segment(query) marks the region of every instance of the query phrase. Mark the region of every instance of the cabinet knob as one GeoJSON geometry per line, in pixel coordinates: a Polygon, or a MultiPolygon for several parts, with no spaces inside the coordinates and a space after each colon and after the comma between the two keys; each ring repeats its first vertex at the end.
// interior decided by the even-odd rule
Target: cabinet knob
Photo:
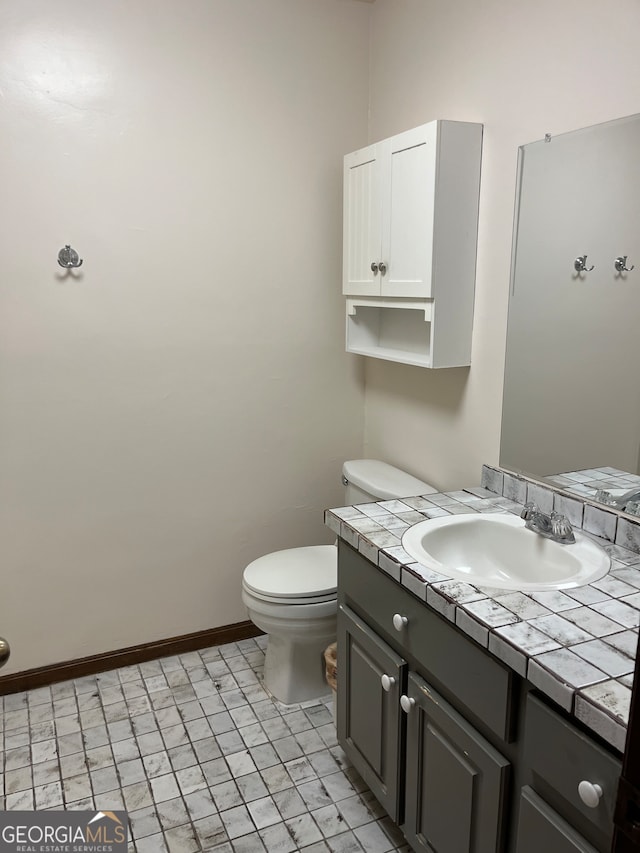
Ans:
{"type": "Polygon", "coordinates": [[[408,624],[408,618],[399,614],[395,614],[393,617],[393,626],[398,632],[402,631],[404,627],[408,624]]]}
{"type": "Polygon", "coordinates": [[[382,261],[381,261],[378,266],[381,275],[385,275],[387,270],[387,265],[382,261]]]}
{"type": "Polygon", "coordinates": [[[371,269],[375,276],[378,273],[379,267],[377,263],[376,262],[372,262],[370,266],[371,269]]]}
{"type": "Polygon", "coordinates": [[[588,808],[596,808],[599,804],[603,791],[600,785],[584,780],[578,784],[578,793],[581,800],[588,808]]]}
{"type": "Polygon", "coordinates": [[[409,714],[415,704],[415,700],[406,695],[402,695],[400,699],[400,704],[402,709],[405,713],[409,714]]]}
{"type": "Polygon", "coordinates": [[[381,677],[381,684],[383,689],[387,692],[389,692],[396,682],[395,678],[384,673],[381,677]]]}

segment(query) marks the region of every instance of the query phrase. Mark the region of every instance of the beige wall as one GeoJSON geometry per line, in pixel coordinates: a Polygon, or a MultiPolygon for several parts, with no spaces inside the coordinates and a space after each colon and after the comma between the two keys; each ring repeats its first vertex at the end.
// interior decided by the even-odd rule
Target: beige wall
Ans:
{"type": "Polygon", "coordinates": [[[0,5],[0,183],[3,205],[0,240],[0,459],[2,580],[0,631],[12,644],[13,656],[4,673],[244,620],[239,584],[245,563],[269,550],[332,539],[322,523],[322,508],[341,502],[340,462],[361,453],[363,420],[361,363],[344,353],[341,275],[341,157],[364,142],[367,131],[369,6],[352,0],[149,0],[100,2],[30,0],[0,5]],[[79,277],[65,277],[56,263],[57,251],[69,241],[85,259],[79,277]]]}
{"type": "Polygon", "coordinates": [[[479,481],[482,462],[498,462],[509,271],[518,146],[543,137],[640,111],[637,81],[640,77],[640,53],[633,42],[640,28],[640,7],[635,0],[617,0],[607,5],[595,0],[542,0],[533,4],[503,0],[439,2],[434,0],[377,0],[372,7],[370,142],[436,118],[475,121],[485,124],[472,368],[437,372],[369,359],[366,365],[366,454],[385,458],[440,487],[457,487],[479,481]]]}

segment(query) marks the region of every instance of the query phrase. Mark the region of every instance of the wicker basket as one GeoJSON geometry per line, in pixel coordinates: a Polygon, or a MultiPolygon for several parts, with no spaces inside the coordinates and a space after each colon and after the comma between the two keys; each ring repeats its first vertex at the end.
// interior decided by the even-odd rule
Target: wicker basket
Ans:
{"type": "Polygon", "coordinates": [[[324,657],[326,666],[326,680],[331,689],[335,692],[337,688],[337,643],[334,642],[327,647],[324,653],[324,657]]]}

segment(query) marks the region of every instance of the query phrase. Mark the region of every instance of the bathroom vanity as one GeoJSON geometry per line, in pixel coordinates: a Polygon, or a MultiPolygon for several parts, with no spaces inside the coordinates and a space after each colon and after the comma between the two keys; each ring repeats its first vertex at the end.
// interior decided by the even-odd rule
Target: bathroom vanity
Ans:
{"type": "MultiPolygon", "coordinates": [[[[412,563],[399,544],[402,530],[422,518],[448,513],[519,509],[510,499],[481,489],[329,511],[326,522],[339,536],[338,593],[338,738],[345,752],[414,849],[443,853],[507,853],[610,851],[613,830],[613,817],[624,746],[624,702],[621,691],[630,691],[629,675],[613,676],[612,671],[633,670],[628,628],[622,623],[606,625],[599,617],[636,603],[611,597],[605,590],[628,593],[622,586],[640,555],[617,548],[611,574],[574,600],[563,593],[530,595],[478,588],[444,579],[412,563]],[[611,650],[615,662],[608,673],[576,655],[576,646],[589,642],[595,651],[611,650]],[[586,637],[584,617],[590,617],[595,631],[613,630],[602,639],[626,645],[628,655],[603,644],[600,636],[586,637]],[[564,640],[553,639],[561,623],[570,631],[564,640]],[[600,614],[583,603],[600,599],[600,614]]],[[[640,586],[628,588],[632,597],[640,586]]]]}

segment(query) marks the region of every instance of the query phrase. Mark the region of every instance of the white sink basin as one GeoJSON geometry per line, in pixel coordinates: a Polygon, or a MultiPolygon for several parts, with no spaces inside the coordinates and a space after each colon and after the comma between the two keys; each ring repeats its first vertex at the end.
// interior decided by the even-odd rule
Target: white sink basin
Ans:
{"type": "Polygon", "coordinates": [[[610,558],[600,546],[575,530],[576,544],[559,544],[525,528],[525,520],[510,514],[484,513],[446,516],[418,523],[406,530],[402,538],[402,547],[416,562],[443,575],[478,586],[487,586],[509,590],[530,590],[563,589],[581,586],[602,578],[610,569],[610,558]]]}

